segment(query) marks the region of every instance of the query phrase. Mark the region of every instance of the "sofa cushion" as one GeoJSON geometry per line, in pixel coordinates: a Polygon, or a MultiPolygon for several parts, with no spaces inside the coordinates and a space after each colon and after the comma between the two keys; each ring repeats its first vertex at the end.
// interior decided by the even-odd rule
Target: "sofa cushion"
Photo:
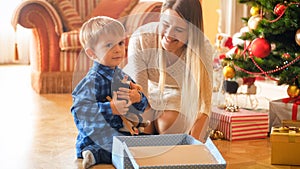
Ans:
{"type": "Polygon", "coordinates": [[[61,50],[64,51],[80,51],[82,47],[81,46],[79,38],[79,29],[75,30],[62,33],[59,41],[59,45],[61,50]]]}
{"type": "Polygon", "coordinates": [[[51,1],[54,7],[58,12],[59,14],[62,18],[63,24],[66,32],[67,31],[68,31],[80,28],[83,23],[80,16],[73,6],[71,2],[68,0],[53,0],[51,1]]]}
{"type": "Polygon", "coordinates": [[[125,27],[127,31],[128,35],[130,35],[140,26],[150,22],[155,22],[159,21],[160,13],[162,5],[162,2],[146,1],[144,2],[142,2],[138,3],[130,13],[130,18],[129,16],[126,20],[125,27]]]}
{"type": "Polygon", "coordinates": [[[111,17],[117,19],[128,15],[137,3],[138,5],[139,0],[101,0],[91,14],[86,19],[97,16],[106,16],[111,17]]]}

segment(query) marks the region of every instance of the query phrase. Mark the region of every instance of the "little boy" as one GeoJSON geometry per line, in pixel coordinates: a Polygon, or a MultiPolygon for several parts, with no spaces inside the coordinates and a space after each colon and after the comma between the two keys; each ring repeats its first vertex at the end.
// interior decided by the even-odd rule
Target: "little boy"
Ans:
{"type": "Polygon", "coordinates": [[[123,25],[118,21],[109,17],[99,16],[91,19],[84,23],[80,31],[80,41],[84,49],[84,54],[91,58],[94,62],[92,67],[83,79],[81,80],[72,93],[73,103],[71,110],[78,132],[76,143],[77,158],[83,158],[82,164],[84,168],[88,168],[93,165],[103,163],[112,163],[112,146],[113,136],[131,135],[125,132],[121,132],[120,129],[124,128],[122,118],[128,111],[134,109],[136,113],[143,113],[145,109],[148,105],[148,101],[144,94],[139,91],[134,83],[118,66],[125,57],[125,47],[124,40],[125,30],[123,25]],[[112,81],[116,76],[120,79],[125,78],[130,81],[130,88],[124,87],[117,87],[118,91],[112,91],[112,87],[116,85],[112,81]]]}

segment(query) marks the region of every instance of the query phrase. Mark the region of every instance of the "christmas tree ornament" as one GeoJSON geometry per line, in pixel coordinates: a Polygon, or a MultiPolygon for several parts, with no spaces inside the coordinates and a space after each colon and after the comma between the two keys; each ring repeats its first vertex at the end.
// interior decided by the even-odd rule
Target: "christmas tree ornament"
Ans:
{"type": "Polygon", "coordinates": [[[256,80],[256,78],[254,77],[244,77],[243,79],[242,77],[243,82],[243,86],[244,85],[250,86],[253,85],[256,80]]]}
{"type": "Polygon", "coordinates": [[[296,32],[295,39],[296,43],[300,46],[300,30],[299,28],[296,32]]]}
{"type": "Polygon", "coordinates": [[[259,58],[264,58],[270,54],[271,50],[271,46],[265,38],[258,38],[254,39],[250,45],[249,50],[251,54],[252,55],[259,58]]]}
{"type": "Polygon", "coordinates": [[[260,11],[259,7],[255,6],[253,6],[252,8],[251,6],[250,13],[253,17],[254,16],[259,14],[259,9],[260,11]]]}
{"type": "Polygon", "coordinates": [[[230,112],[238,112],[239,110],[239,106],[233,105],[226,105],[225,111],[230,112]]]}
{"type": "Polygon", "coordinates": [[[226,79],[230,79],[234,77],[235,75],[235,71],[233,67],[228,65],[226,65],[223,69],[223,74],[226,79]]]}
{"type": "Polygon", "coordinates": [[[271,49],[272,51],[276,49],[276,44],[275,43],[271,43],[271,49]]]}
{"type": "Polygon", "coordinates": [[[251,30],[255,30],[256,29],[258,25],[261,20],[261,16],[259,15],[254,15],[256,16],[251,16],[248,21],[248,28],[251,30]]]}
{"type": "Polygon", "coordinates": [[[300,92],[300,89],[295,85],[289,85],[287,89],[287,93],[291,98],[295,98],[295,97],[299,96],[300,92]]]}
{"type": "Polygon", "coordinates": [[[226,53],[226,58],[232,58],[236,59],[241,57],[242,56],[241,53],[242,51],[236,46],[234,47],[227,52],[226,53]]]}
{"type": "Polygon", "coordinates": [[[216,130],[212,130],[210,134],[210,138],[213,140],[220,140],[225,138],[224,134],[220,131],[216,130]]]}
{"type": "Polygon", "coordinates": [[[282,53],[282,58],[287,59],[288,59],[292,56],[288,53],[284,53],[283,55],[282,53]]]}
{"type": "Polygon", "coordinates": [[[283,15],[287,7],[288,6],[286,6],[282,4],[277,4],[274,9],[274,15],[275,13],[278,17],[279,16],[283,15]]]}
{"type": "Polygon", "coordinates": [[[224,80],[223,83],[223,90],[228,93],[231,94],[236,94],[238,89],[239,85],[236,81],[230,80],[224,80]]]}
{"type": "Polygon", "coordinates": [[[218,33],[216,36],[216,46],[218,50],[223,51],[222,49],[228,50],[232,48],[233,47],[232,38],[231,36],[230,38],[230,35],[223,33],[218,33]]]}

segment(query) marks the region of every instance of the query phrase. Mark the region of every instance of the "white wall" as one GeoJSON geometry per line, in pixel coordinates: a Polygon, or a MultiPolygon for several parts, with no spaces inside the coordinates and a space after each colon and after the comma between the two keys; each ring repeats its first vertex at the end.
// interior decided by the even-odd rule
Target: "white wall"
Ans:
{"type": "Polygon", "coordinates": [[[218,10],[220,9],[220,1],[222,0],[202,0],[202,4],[204,21],[204,32],[207,37],[208,37],[212,44],[214,44],[215,40],[215,37],[218,31],[219,14],[218,10]]]}
{"type": "Polygon", "coordinates": [[[0,36],[0,64],[13,63],[28,63],[29,61],[29,55],[28,44],[29,46],[28,38],[30,37],[28,31],[21,27],[18,27],[18,33],[15,33],[13,28],[11,24],[11,20],[13,15],[13,13],[16,7],[21,0],[14,0],[8,1],[0,0],[0,23],[1,27],[0,36]],[[15,60],[15,43],[18,42],[19,60],[15,60]]]}

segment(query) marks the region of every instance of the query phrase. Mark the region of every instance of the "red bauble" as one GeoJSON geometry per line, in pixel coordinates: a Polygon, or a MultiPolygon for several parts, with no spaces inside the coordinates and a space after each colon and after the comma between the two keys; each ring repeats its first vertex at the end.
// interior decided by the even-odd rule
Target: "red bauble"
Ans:
{"type": "Polygon", "coordinates": [[[250,46],[249,50],[251,55],[252,55],[259,58],[264,58],[270,54],[271,50],[271,46],[265,38],[255,38],[257,39],[253,40],[250,46]]]}
{"type": "Polygon", "coordinates": [[[278,16],[282,15],[284,12],[286,8],[286,6],[282,4],[277,4],[274,9],[274,13],[278,16]]]}

